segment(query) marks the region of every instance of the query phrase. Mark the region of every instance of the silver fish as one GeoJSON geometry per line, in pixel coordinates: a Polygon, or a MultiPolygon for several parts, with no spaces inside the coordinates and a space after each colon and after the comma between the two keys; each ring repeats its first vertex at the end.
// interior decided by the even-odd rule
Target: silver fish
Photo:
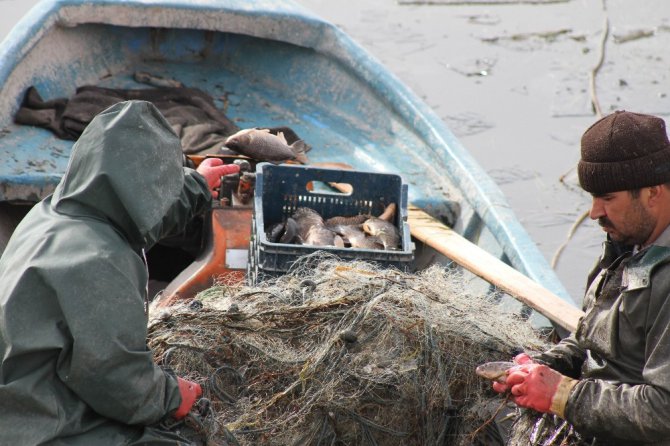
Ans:
{"type": "Polygon", "coordinates": [[[326,227],[323,218],[317,212],[310,208],[302,207],[296,210],[291,217],[297,224],[297,234],[302,244],[309,245],[344,247],[344,242],[340,236],[326,227]]]}
{"type": "Polygon", "coordinates": [[[300,140],[288,145],[284,136],[281,132],[276,135],[272,134],[269,129],[264,129],[253,128],[241,130],[226,139],[225,146],[241,154],[257,160],[273,162],[296,161],[307,165],[308,160],[305,154],[305,144],[300,140]]]}
{"type": "MultiPolygon", "coordinates": [[[[326,226],[347,225],[360,225],[374,216],[367,214],[358,214],[360,215],[348,216],[336,216],[325,220],[326,226]]],[[[390,203],[385,209],[377,218],[390,222],[394,222],[396,207],[396,203],[390,203]]]]}
{"type": "Polygon", "coordinates": [[[266,233],[267,240],[273,243],[278,242],[280,237],[284,234],[285,230],[285,223],[276,223],[271,225],[266,233]]]}
{"type": "Polygon", "coordinates": [[[361,215],[347,216],[338,216],[332,217],[326,220],[325,221],[326,226],[330,227],[350,225],[360,225],[373,216],[366,214],[359,214],[361,215]]]}
{"type": "Polygon", "coordinates": [[[361,229],[360,225],[342,225],[329,226],[329,228],[342,237],[345,243],[345,247],[348,245],[353,248],[368,249],[385,249],[382,242],[378,237],[369,236],[361,229]]]}
{"type": "Polygon", "coordinates": [[[275,243],[295,243],[298,238],[298,228],[297,223],[290,217],[284,222],[276,223],[270,226],[266,234],[268,241],[275,243]]]}
{"type": "Polygon", "coordinates": [[[397,229],[394,224],[388,221],[374,217],[365,221],[362,226],[364,231],[371,236],[377,237],[382,241],[385,250],[398,250],[400,243],[400,236],[397,229]]]}
{"type": "Polygon", "coordinates": [[[496,381],[500,383],[505,383],[507,370],[517,365],[510,361],[495,361],[493,362],[488,362],[480,365],[476,367],[475,372],[478,375],[492,381],[496,381]]]}
{"type": "Polygon", "coordinates": [[[325,226],[325,223],[322,217],[317,212],[310,208],[305,207],[301,207],[296,209],[293,213],[291,217],[298,225],[298,235],[303,239],[305,239],[307,235],[307,231],[313,226],[325,226]]]}
{"type": "Polygon", "coordinates": [[[286,221],[284,227],[284,231],[279,240],[280,243],[294,243],[298,235],[298,227],[297,222],[293,219],[289,217],[286,221]]]}
{"type": "Polygon", "coordinates": [[[342,237],[324,226],[313,226],[308,229],[306,237],[302,240],[304,245],[329,246],[342,247],[346,247],[342,237]]]}

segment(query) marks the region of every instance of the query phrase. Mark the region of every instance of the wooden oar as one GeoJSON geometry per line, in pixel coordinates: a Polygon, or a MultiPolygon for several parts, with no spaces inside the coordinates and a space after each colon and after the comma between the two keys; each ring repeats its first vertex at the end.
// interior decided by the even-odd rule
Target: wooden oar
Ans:
{"type": "Polygon", "coordinates": [[[415,206],[410,206],[408,220],[412,236],[489,282],[546,317],[550,320],[571,332],[575,330],[578,322],[584,313],[558,296],[463,237],[442,223],[415,206]]]}

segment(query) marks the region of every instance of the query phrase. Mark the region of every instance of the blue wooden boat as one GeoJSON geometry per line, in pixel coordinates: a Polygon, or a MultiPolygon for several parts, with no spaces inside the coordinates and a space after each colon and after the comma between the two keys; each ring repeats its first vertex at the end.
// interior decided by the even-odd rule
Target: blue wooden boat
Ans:
{"type": "MultiPolygon", "coordinates": [[[[450,226],[461,235],[571,304],[572,300],[510,208],[500,190],[443,123],[421,100],[346,34],[291,0],[42,0],[16,26],[0,46],[0,213],[0,249],[4,248],[7,238],[29,205],[51,193],[66,167],[72,142],[59,139],[45,129],[14,124],[13,119],[28,88],[34,86],[45,99],[70,97],[80,85],[93,85],[112,88],[141,88],[133,75],[140,71],[176,80],[209,93],[240,127],[289,125],[314,147],[309,155],[313,162],[345,162],[358,170],[400,174],[409,186],[409,201],[450,226]]],[[[436,258],[429,248],[417,242],[417,258],[436,258]]]]}

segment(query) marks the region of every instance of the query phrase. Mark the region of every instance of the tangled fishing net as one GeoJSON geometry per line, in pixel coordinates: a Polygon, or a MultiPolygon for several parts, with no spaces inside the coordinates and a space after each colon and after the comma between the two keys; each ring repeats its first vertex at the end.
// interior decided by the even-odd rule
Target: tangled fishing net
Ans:
{"type": "Polygon", "coordinates": [[[526,321],[502,310],[493,297],[469,294],[467,280],[458,272],[435,266],[417,274],[407,274],[357,261],[345,263],[333,257],[321,255],[301,260],[288,275],[253,286],[220,284],[199,294],[196,300],[161,311],[152,310],[148,341],[158,363],[187,378],[203,384],[204,395],[211,403],[210,417],[199,420],[210,445],[450,445],[495,444],[485,438],[499,436],[489,423],[505,402],[490,391],[490,384],[473,373],[476,366],[487,361],[508,360],[519,350],[534,351],[544,349],[544,342],[526,321]]]}

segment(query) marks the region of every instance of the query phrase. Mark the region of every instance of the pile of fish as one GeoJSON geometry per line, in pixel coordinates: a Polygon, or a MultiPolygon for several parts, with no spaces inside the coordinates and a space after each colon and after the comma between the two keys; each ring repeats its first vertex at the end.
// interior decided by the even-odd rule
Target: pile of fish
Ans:
{"type": "Polygon", "coordinates": [[[331,246],[341,248],[375,249],[384,250],[398,250],[400,246],[400,234],[394,223],[396,208],[395,203],[390,203],[382,214],[377,217],[367,214],[362,214],[351,216],[336,216],[325,219],[316,211],[307,207],[299,207],[284,221],[270,225],[266,235],[269,242],[276,243],[295,244],[319,246],[331,246]]]}

